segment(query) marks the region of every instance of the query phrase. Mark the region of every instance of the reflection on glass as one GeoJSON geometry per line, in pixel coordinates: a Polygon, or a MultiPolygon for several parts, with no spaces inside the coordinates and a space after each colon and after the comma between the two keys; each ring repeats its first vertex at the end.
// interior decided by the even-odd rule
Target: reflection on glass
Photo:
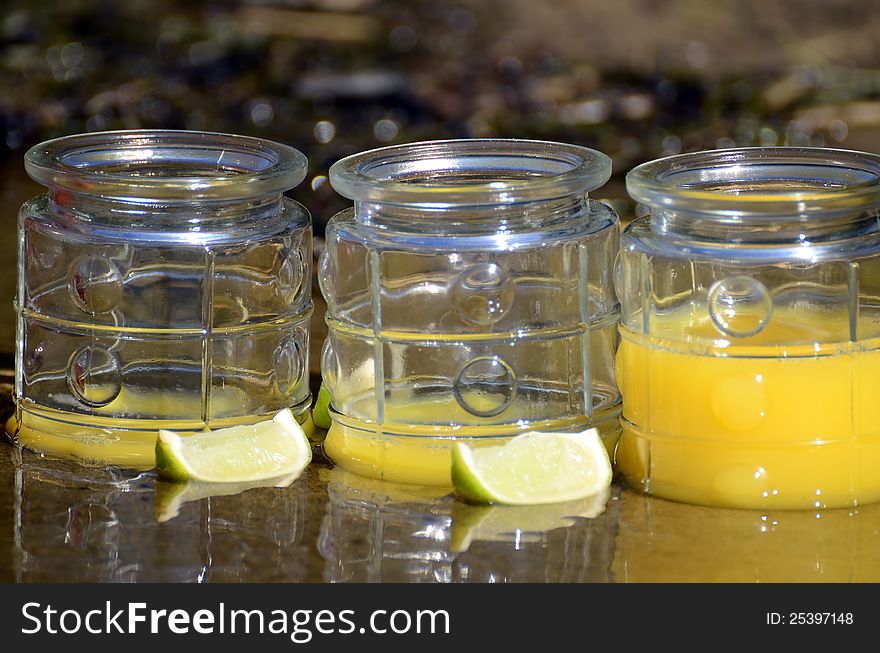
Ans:
{"type": "MultiPolygon", "coordinates": [[[[301,581],[316,576],[319,562],[312,553],[317,534],[304,538],[307,484],[317,482],[317,473],[258,484],[172,484],[155,480],[153,474],[108,466],[85,466],[72,461],[45,458],[24,450],[9,448],[14,470],[14,491],[10,507],[15,519],[12,539],[14,579],[20,581],[128,582],[301,581]]],[[[0,502],[0,512],[6,511],[8,499],[0,502]]]]}
{"type": "Polygon", "coordinates": [[[880,582],[880,560],[876,555],[880,542],[880,505],[876,504],[850,509],[811,511],[764,511],[709,508],[655,499],[626,491],[620,495],[620,515],[612,570],[615,581],[623,582],[880,582]]]}
{"type": "Polygon", "coordinates": [[[156,523],[152,478],[147,473],[106,466],[87,467],[70,461],[47,459],[30,452],[12,449],[15,479],[14,492],[14,519],[15,577],[17,581],[42,582],[63,580],[79,582],[198,581],[204,573],[206,552],[204,535],[205,513],[201,506],[192,503],[187,516],[173,530],[156,523]]]}
{"type": "Polygon", "coordinates": [[[449,549],[452,500],[445,489],[376,481],[335,468],[329,471],[328,493],[329,499],[318,543],[319,552],[325,561],[324,580],[332,582],[348,581],[361,582],[449,582],[453,556],[449,549]]]}
{"type": "Polygon", "coordinates": [[[319,551],[325,562],[324,579],[333,582],[556,582],[607,580],[612,556],[612,526],[617,507],[616,497],[612,497],[604,513],[607,495],[548,507],[500,507],[470,506],[457,501],[443,489],[412,486],[363,478],[336,468],[329,472],[328,494],[330,499],[321,529],[319,551]]]}
{"type": "Polygon", "coordinates": [[[228,483],[216,483],[196,481],[175,482],[157,481],[155,486],[156,496],[156,518],[158,522],[168,521],[178,516],[183,505],[190,502],[199,501],[213,497],[234,496],[252,489],[261,488],[287,488],[296,480],[299,474],[295,474],[276,478],[250,482],[228,483]]]}
{"type": "MultiPolygon", "coordinates": [[[[311,469],[287,487],[267,487],[253,488],[228,496],[214,496],[195,502],[208,506],[207,534],[209,565],[204,580],[215,582],[266,582],[270,581],[289,582],[310,580],[318,573],[313,567],[318,567],[313,551],[314,536],[306,537],[308,484],[317,482],[317,470],[311,469]]],[[[182,504],[184,509],[193,504],[182,504]]],[[[318,514],[318,506],[313,511],[318,514]]]]}
{"type": "Polygon", "coordinates": [[[609,580],[608,573],[613,552],[613,521],[617,506],[616,496],[603,495],[559,504],[518,507],[503,506],[475,507],[458,503],[454,518],[453,545],[463,549],[456,559],[452,579],[457,582],[597,582],[609,580]]]}
{"type": "Polygon", "coordinates": [[[604,512],[610,494],[607,490],[597,495],[577,500],[552,504],[524,506],[481,506],[459,503],[454,504],[451,544],[451,548],[457,552],[465,552],[474,541],[514,542],[520,544],[524,542],[541,542],[547,531],[574,525],[581,519],[594,519],[604,512]]]}

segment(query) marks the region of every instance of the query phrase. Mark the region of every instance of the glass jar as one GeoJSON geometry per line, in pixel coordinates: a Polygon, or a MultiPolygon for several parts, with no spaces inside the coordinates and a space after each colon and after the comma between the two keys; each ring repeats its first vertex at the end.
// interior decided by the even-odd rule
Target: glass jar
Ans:
{"type": "Polygon", "coordinates": [[[26,172],[50,190],[21,207],[19,226],[15,416],[7,429],[24,446],[58,455],[150,467],[158,428],[193,431],[261,420],[288,406],[304,421],[308,415],[308,327],[311,310],[311,226],[307,210],[281,194],[304,180],[306,157],[290,147],[242,136],[180,131],[132,131],[76,135],[42,143],[26,152],[26,172]]]}
{"type": "Polygon", "coordinates": [[[619,245],[618,218],[610,208],[587,198],[587,192],[601,186],[610,176],[610,160],[603,154],[582,147],[537,141],[483,139],[428,142],[383,148],[345,158],[330,168],[330,181],[339,193],[354,200],[355,206],[338,214],[329,222],[318,281],[327,303],[328,336],[323,350],[322,371],[332,398],[332,424],[324,449],[338,465],[360,474],[399,482],[450,485],[450,442],[490,443],[527,431],[575,431],[596,424],[614,438],[620,401],[613,373],[619,307],[611,283],[612,264],[619,245]]]}
{"type": "Polygon", "coordinates": [[[626,229],[615,278],[622,306],[621,335],[616,371],[624,400],[623,432],[617,451],[617,465],[633,486],[662,497],[717,506],[768,508],[817,508],[852,505],[880,500],[880,405],[874,396],[880,373],[880,155],[812,148],[745,148],[674,156],[638,166],[626,177],[631,196],[650,210],[626,229]]]}

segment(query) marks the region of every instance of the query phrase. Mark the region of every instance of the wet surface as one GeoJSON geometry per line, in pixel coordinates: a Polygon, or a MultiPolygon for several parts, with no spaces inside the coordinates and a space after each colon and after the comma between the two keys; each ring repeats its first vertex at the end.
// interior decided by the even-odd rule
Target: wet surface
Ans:
{"type": "Polygon", "coordinates": [[[5,445],[0,448],[0,581],[202,582],[245,581],[323,582],[427,582],[876,581],[880,580],[880,505],[820,512],[762,512],[712,509],[649,498],[615,485],[603,509],[603,497],[560,505],[522,508],[468,506],[437,490],[370,481],[333,468],[321,456],[288,488],[253,488],[225,496],[205,496],[214,488],[166,484],[148,473],[51,460],[5,445]]]}
{"type": "MultiPolygon", "coordinates": [[[[235,495],[203,497],[211,488],[170,484],[156,480],[152,474],[47,459],[6,445],[0,451],[0,524],[0,581],[218,582],[227,581],[364,581],[421,582],[479,581],[574,581],[609,580],[617,493],[599,518],[565,517],[568,510],[502,511],[502,521],[493,526],[499,510],[464,505],[439,492],[354,478],[319,459],[288,488],[252,488],[235,495]],[[530,527],[559,526],[546,531],[515,532],[515,524],[530,527]]],[[[571,512],[592,515],[601,511],[602,501],[569,506],[571,512]]]]}
{"type": "MultiPolygon", "coordinates": [[[[623,188],[623,176],[633,165],[658,156],[733,145],[820,145],[880,151],[880,42],[876,37],[880,15],[856,0],[828,3],[776,0],[729,3],[715,10],[700,0],[661,3],[650,0],[557,2],[449,0],[432,3],[362,0],[268,3],[249,0],[201,4],[170,0],[66,3],[62,9],[34,0],[13,0],[0,26],[0,48],[6,66],[0,115],[5,138],[0,141],[0,228],[13,244],[18,206],[44,190],[24,175],[21,158],[26,148],[43,139],[81,131],[159,127],[233,131],[282,141],[301,148],[310,158],[309,180],[292,193],[312,211],[317,236],[332,213],[351,205],[327,184],[327,170],[340,156],[382,145],[432,138],[509,136],[561,140],[595,147],[614,157],[616,175],[595,197],[610,200],[624,220],[633,216],[623,188]]],[[[206,497],[207,488],[169,486],[146,474],[53,461],[0,444],[0,581],[477,581],[880,580],[880,505],[817,513],[717,510],[651,499],[616,486],[601,516],[566,519],[566,514],[595,514],[592,503],[525,510],[470,507],[430,491],[365,481],[332,469],[321,457],[288,489],[254,488],[232,495],[206,497]]],[[[11,248],[0,262],[0,367],[0,413],[7,407],[15,333],[12,299],[16,283],[16,258],[11,248]]],[[[310,357],[314,391],[324,334],[323,303],[316,291],[310,357]]]]}

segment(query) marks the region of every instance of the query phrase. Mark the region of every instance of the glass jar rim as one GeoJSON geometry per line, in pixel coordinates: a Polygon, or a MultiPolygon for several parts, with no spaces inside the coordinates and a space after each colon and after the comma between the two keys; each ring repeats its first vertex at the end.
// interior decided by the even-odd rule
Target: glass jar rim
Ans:
{"type": "Polygon", "coordinates": [[[338,193],[354,201],[439,207],[460,205],[479,206],[550,200],[593,190],[602,186],[611,176],[611,159],[603,153],[581,146],[540,140],[488,138],[422,141],[373,149],[346,157],[333,164],[329,171],[330,182],[338,193]]]}
{"type": "Polygon", "coordinates": [[[157,200],[238,200],[279,194],[296,186],[304,180],[307,170],[307,158],[295,148],[264,139],[233,134],[182,130],[120,130],[70,135],[42,142],[25,153],[25,170],[36,181],[47,187],[112,199],[157,200]]]}
{"type": "Polygon", "coordinates": [[[756,216],[788,218],[818,213],[851,212],[880,204],[880,155],[852,150],[812,147],[746,147],[681,154],[650,161],[633,168],[626,176],[627,191],[634,200],[649,207],[673,212],[694,213],[720,219],[756,216]]]}

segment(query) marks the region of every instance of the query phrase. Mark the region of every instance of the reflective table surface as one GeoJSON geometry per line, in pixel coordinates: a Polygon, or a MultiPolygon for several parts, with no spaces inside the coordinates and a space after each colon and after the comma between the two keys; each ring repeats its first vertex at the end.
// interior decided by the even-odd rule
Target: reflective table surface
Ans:
{"type": "Polygon", "coordinates": [[[615,484],[608,496],[564,504],[528,508],[478,507],[459,503],[441,490],[395,485],[355,477],[331,466],[317,450],[314,463],[288,488],[180,485],[158,481],[151,473],[57,461],[4,444],[0,449],[0,581],[144,581],[425,582],[880,581],[880,504],[841,511],[767,513],[697,507],[642,496],[615,484]]]}

